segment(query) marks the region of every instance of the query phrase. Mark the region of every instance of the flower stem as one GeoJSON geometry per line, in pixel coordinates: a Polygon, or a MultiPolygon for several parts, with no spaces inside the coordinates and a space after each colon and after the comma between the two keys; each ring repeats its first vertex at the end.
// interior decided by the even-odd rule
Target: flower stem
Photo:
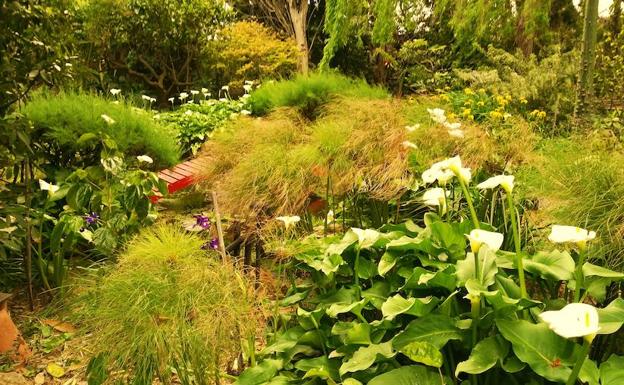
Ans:
{"type": "Polygon", "coordinates": [[[589,353],[591,344],[591,339],[585,338],[580,354],[566,383],[566,385],[573,385],[576,383],[578,376],[583,364],[589,353]]]}
{"type": "Polygon", "coordinates": [[[480,229],[480,223],[476,214],[476,212],[473,205],[472,199],[469,194],[467,187],[465,183],[461,177],[458,177],[459,182],[468,205],[470,210],[471,218],[476,229],[480,229]]]}
{"type": "Polygon", "coordinates": [[[575,273],[575,277],[576,283],[575,282],[574,302],[579,302],[580,298],[581,287],[583,286],[584,282],[584,278],[582,270],[583,265],[586,257],[585,246],[581,246],[579,250],[579,255],[575,273]]]}
{"type": "Polygon", "coordinates": [[[514,205],[511,191],[506,193],[507,197],[508,205],[508,209],[511,221],[514,240],[518,273],[518,277],[520,282],[521,298],[527,298],[527,294],[525,276],[523,268],[523,261],[521,253],[521,249],[519,231],[519,226],[517,222],[516,214],[516,210],[514,205]]]}
{"type": "Polygon", "coordinates": [[[359,297],[359,274],[358,276],[359,266],[360,248],[358,245],[356,252],[356,254],[354,264],[354,273],[355,285],[356,289],[358,292],[358,299],[359,297]]]}

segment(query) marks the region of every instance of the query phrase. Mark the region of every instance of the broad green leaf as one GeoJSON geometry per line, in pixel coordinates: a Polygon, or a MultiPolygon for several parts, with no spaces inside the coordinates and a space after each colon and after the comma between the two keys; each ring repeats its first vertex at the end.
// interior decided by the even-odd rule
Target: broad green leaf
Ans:
{"type": "Polygon", "coordinates": [[[365,298],[359,301],[351,303],[334,303],[326,310],[326,314],[332,318],[336,318],[339,314],[351,312],[355,314],[359,314],[366,304],[367,300],[365,298]]]}
{"type": "Polygon", "coordinates": [[[531,257],[523,259],[524,270],[540,276],[545,279],[556,280],[568,280],[572,279],[575,268],[575,262],[569,253],[565,251],[559,251],[555,250],[548,252],[539,252],[531,257]]]}
{"type": "Polygon", "coordinates": [[[615,280],[624,279],[624,273],[613,271],[609,269],[586,262],[581,269],[585,277],[592,276],[596,276],[606,278],[612,278],[615,280]]]}
{"type": "Polygon", "coordinates": [[[496,336],[491,336],[480,341],[473,349],[468,359],[457,364],[455,374],[457,376],[463,372],[471,374],[480,374],[494,367],[498,361],[502,361],[507,355],[509,350],[509,343],[501,338],[496,336]]]}
{"type": "Polygon", "coordinates": [[[371,248],[379,240],[382,235],[381,233],[373,229],[366,229],[352,228],[348,231],[355,234],[357,238],[357,245],[361,250],[371,248]]]}
{"type": "Polygon", "coordinates": [[[325,356],[321,356],[315,358],[303,359],[296,362],[294,366],[296,369],[307,373],[302,378],[319,377],[325,380],[339,381],[338,367],[341,360],[335,359],[330,359],[325,356]]]}
{"type": "Polygon", "coordinates": [[[378,272],[382,277],[389,271],[394,267],[399,257],[402,253],[396,250],[387,250],[382,256],[378,265],[378,272]]]}
{"type": "Polygon", "coordinates": [[[286,297],[280,301],[280,306],[286,307],[291,306],[307,298],[309,291],[301,291],[303,292],[298,292],[293,294],[286,297]]]}
{"type": "Polygon", "coordinates": [[[355,379],[351,378],[348,378],[343,380],[342,385],[363,385],[361,382],[355,379]]]}
{"type": "Polygon", "coordinates": [[[391,358],[396,354],[393,349],[391,341],[380,344],[375,344],[359,348],[350,359],[342,364],[339,370],[341,376],[347,373],[365,370],[375,363],[378,357],[385,358],[391,358]]]}
{"type": "Polygon", "coordinates": [[[342,255],[345,250],[357,242],[358,238],[356,234],[349,230],[343,237],[341,241],[330,244],[327,248],[325,252],[328,255],[335,254],[342,255]]]}
{"type": "Polygon", "coordinates": [[[412,220],[408,220],[404,222],[399,224],[386,224],[381,227],[381,231],[386,232],[401,232],[406,234],[410,236],[415,236],[424,229],[416,225],[412,220]]]}
{"type": "Polygon", "coordinates": [[[464,230],[460,226],[462,225],[455,223],[451,224],[440,221],[435,221],[427,227],[431,230],[431,238],[433,242],[433,246],[446,251],[449,256],[450,257],[455,260],[460,259],[465,255],[466,241],[464,230]]]}
{"type": "Polygon", "coordinates": [[[624,323],[624,299],[620,298],[617,298],[609,304],[606,308],[598,309],[600,326],[600,331],[599,329],[598,334],[611,334],[617,332],[621,327],[624,323]]]}
{"type": "Polygon", "coordinates": [[[294,347],[297,343],[299,339],[305,332],[304,328],[299,327],[295,327],[287,330],[277,337],[275,341],[270,345],[266,346],[261,352],[262,355],[267,355],[275,353],[280,353],[290,349],[294,347]]]}
{"type": "Polygon", "coordinates": [[[435,254],[436,250],[431,243],[431,239],[425,236],[423,231],[418,237],[414,238],[406,236],[393,240],[386,244],[386,250],[403,251],[403,252],[412,250],[415,251],[421,251],[427,254],[435,254]]]}
{"type": "Polygon", "coordinates": [[[282,360],[266,359],[256,366],[248,368],[239,376],[235,384],[240,385],[260,385],[272,379],[283,366],[282,360]]]}
{"type": "Polygon", "coordinates": [[[371,288],[366,290],[362,291],[361,296],[369,301],[375,308],[380,309],[383,304],[391,293],[390,284],[385,281],[376,281],[371,288]]]}
{"type": "Polygon", "coordinates": [[[421,341],[414,341],[403,347],[400,351],[401,353],[409,358],[413,361],[438,368],[442,367],[443,361],[443,357],[440,351],[433,345],[427,342],[421,341]]]}
{"type": "MultiPolygon", "coordinates": [[[[440,385],[442,380],[438,371],[419,365],[414,365],[410,366],[404,366],[400,368],[392,370],[388,372],[375,377],[369,381],[367,385],[440,385]]],[[[448,378],[444,378],[444,384],[451,384],[451,382],[448,378]]]]}
{"type": "Polygon", "coordinates": [[[351,322],[336,322],[332,328],[331,333],[340,337],[342,342],[346,345],[371,345],[371,325],[367,323],[360,323],[356,321],[351,322]]]}
{"type": "Polygon", "coordinates": [[[297,309],[297,320],[300,325],[306,330],[317,329],[324,314],[325,314],[324,309],[320,307],[312,311],[307,311],[299,306],[297,309]]]}
{"type": "Polygon", "coordinates": [[[501,364],[501,366],[506,372],[511,373],[516,373],[522,370],[526,367],[525,363],[519,360],[515,354],[511,353],[508,357],[505,358],[501,364]]]}
{"type": "Polygon", "coordinates": [[[311,267],[318,271],[320,271],[327,275],[334,273],[338,270],[340,266],[344,264],[344,260],[340,255],[336,254],[330,254],[328,255],[320,256],[306,260],[306,263],[311,267]]]}
{"type": "Polygon", "coordinates": [[[461,340],[463,336],[461,330],[456,327],[454,319],[444,315],[436,314],[430,314],[410,322],[407,326],[404,331],[394,337],[392,341],[394,348],[399,350],[410,343],[416,341],[422,341],[430,343],[440,350],[450,340],[461,340]]]}
{"type": "Polygon", "coordinates": [[[476,278],[481,285],[486,288],[495,283],[495,275],[498,271],[496,264],[496,257],[495,253],[488,249],[484,244],[479,250],[478,254],[479,264],[479,271],[475,273],[475,257],[474,253],[468,253],[465,259],[457,262],[457,272],[456,272],[459,284],[465,284],[470,278],[476,278]]]}
{"type": "Polygon", "coordinates": [[[547,325],[543,323],[539,324],[533,324],[527,321],[521,320],[510,321],[508,320],[498,319],[496,322],[498,329],[507,341],[511,342],[513,350],[517,357],[522,361],[526,363],[539,375],[551,381],[565,382],[570,374],[571,370],[568,366],[574,365],[574,351],[576,344],[564,338],[559,336],[549,329],[547,325]]]}
{"type": "Polygon", "coordinates": [[[602,363],[599,368],[601,385],[621,385],[622,381],[624,377],[624,356],[611,355],[608,360],[602,363]]]}
{"type": "MultiPolygon", "coordinates": [[[[438,287],[446,289],[450,292],[454,290],[457,283],[454,275],[451,274],[444,271],[440,271],[432,272],[421,267],[417,267],[412,270],[410,275],[406,276],[406,282],[402,289],[422,289],[438,287]]],[[[405,274],[406,269],[402,269],[401,275],[405,274]]],[[[450,268],[446,270],[453,270],[450,268]]]]}
{"type": "Polygon", "coordinates": [[[595,362],[590,359],[591,358],[586,358],[583,364],[579,373],[578,378],[583,384],[592,385],[599,385],[599,370],[595,362]]]}
{"type": "Polygon", "coordinates": [[[417,317],[421,317],[426,314],[430,313],[433,308],[438,304],[439,300],[435,297],[417,298],[403,298],[399,293],[393,297],[388,298],[381,307],[381,312],[386,319],[393,320],[398,314],[409,314],[417,317]]]}

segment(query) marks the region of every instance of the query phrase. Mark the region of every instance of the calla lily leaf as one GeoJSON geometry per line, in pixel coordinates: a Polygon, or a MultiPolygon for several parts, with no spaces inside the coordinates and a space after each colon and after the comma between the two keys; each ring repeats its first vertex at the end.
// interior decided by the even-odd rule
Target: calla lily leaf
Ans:
{"type": "Polygon", "coordinates": [[[395,266],[398,259],[401,254],[398,250],[387,250],[382,256],[378,265],[378,271],[379,275],[383,277],[383,276],[395,266]]]}
{"type": "Polygon", "coordinates": [[[415,341],[403,347],[400,351],[403,355],[407,356],[412,361],[439,368],[443,365],[443,357],[440,351],[433,345],[427,342],[421,341],[415,341]]]}
{"type": "Polygon", "coordinates": [[[346,373],[355,372],[367,369],[376,362],[377,358],[385,359],[394,357],[395,353],[390,340],[388,342],[380,344],[374,344],[364,347],[359,348],[350,359],[344,362],[341,366],[339,370],[341,376],[346,373]]]}
{"type": "Polygon", "coordinates": [[[372,328],[370,324],[353,321],[354,322],[337,322],[332,328],[331,333],[340,337],[342,342],[346,345],[370,345],[372,342],[370,337],[372,328]]]}
{"type": "Polygon", "coordinates": [[[549,329],[548,324],[533,324],[527,321],[519,320],[514,321],[498,319],[495,324],[507,341],[511,342],[513,350],[518,358],[529,365],[531,369],[541,376],[551,381],[560,382],[566,382],[571,372],[569,366],[573,365],[575,361],[574,353],[576,344],[571,341],[559,336],[549,329]]]}
{"type": "Polygon", "coordinates": [[[437,349],[441,349],[450,340],[460,340],[464,337],[461,330],[457,328],[453,319],[447,316],[436,314],[428,314],[428,315],[410,322],[405,329],[392,340],[394,347],[399,350],[408,344],[415,341],[424,341],[433,344],[437,349]]]}
{"type": "Polygon", "coordinates": [[[365,298],[359,301],[351,303],[334,303],[326,310],[326,314],[332,318],[336,318],[339,314],[351,312],[355,314],[359,314],[368,301],[365,298]]]}
{"type": "Polygon", "coordinates": [[[608,360],[601,364],[599,368],[601,385],[619,385],[624,377],[624,356],[611,355],[608,360]]]}
{"type": "Polygon", "coordinates": [[[602,309],[598,309],[600,331],[599,329],[598,334],[611,334],[617,332],[621,328],[624,323],[624,299],[618,298],[613,301],[606,307],[602,309]]]}
{"type": "Polygon", "coordinates": [[[458,363],[456,369],[455,374],[457,377],[460,373],[479,374],[484,372],[495,366],[498,361],[503,361],[509,351],[509,343],[500,337],[493,336],[481,340],[473,349],[468,359],[468,360],[458,363]]]}
{"type": "Polygon", "coordinates": [[[256,366],[248,368],[240,375],[235,383],[237,385],[260,385],[272,379],[283,366],[283,361],[281,360],[266,359],[256,366]]]}
{"type": "Polygon", "coordinates": [[[582,267],[582,271],[585,277],[596,276],[606,278],[612,278],[615,280],[624,279],[624,273],[613,271],[609,269],[586,262],[582,267]]]}
{"type": "Polygon", "coordinates": [[[539,252],[529,258],[524,259],[524,270],[540,276],[545,279],[556,280],[568,280],[572,279],[575,268],[575,264],[574,260],[568,252],[555,250],[550,252],[539,252]]]}
{"type": "Polygon", "coordinates": [[[386,302],[381,306],[382,313],[385,319],[392,320],[397,316],[401,314],[408,314],[420,317],[431,312],[439,301],[436,297],[418,298],[403,298],[400,294],[396,294],[395,296],[388,298],[386,302]]]}
{"type": "Polygon", "coordinates": [[[478,254],[479,262],[479,271],[475,273],[475,257],[474,253],[468,253],[465,259],[457,262],[457,272],[456,272],[459,284],[464,284],[469,280],[475,278],[482,286],[486,288],[494,283],[496,274],[498,271],[496,264],[496,254],[485,245],[484,245],[480,247],[478,254]]]}
{"type": "Polygon", "coordinates": [[[446,384],[452,383],[447,377],[441,378],[437,370],[430,369],[425,366],[417,365],[413,365],[411,366],[405,366],[380,375],[369,381],[367,385],[440,385],[442,382],[446,384]]]}
{"type": "Polygon", "coordinates": [[[361,296],[369,301],[375,308],[380,309],[383,304],[391,293],[390,284],[384,281],[376,281],[370,289],[362,291],[361,296]]]}

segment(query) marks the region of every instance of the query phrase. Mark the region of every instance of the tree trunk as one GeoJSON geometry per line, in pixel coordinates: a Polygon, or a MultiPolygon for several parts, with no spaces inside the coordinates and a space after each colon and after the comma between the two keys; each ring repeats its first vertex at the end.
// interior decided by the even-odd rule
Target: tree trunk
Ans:
{"type": "Polygon", "coordinates": [[[577,84],[576,100],[574,112],[575,121],[585,111],[592,88],[592,79],[595,60],[595,50],[597,34],[597,28],[599,0],[585,0],[583,38],[583,45],[577,84]]]}
{"type": "Polygon", "coordinates": [[[610,23],[611,25],[611,30],[614,39],[617,37],[621,30],[621,24],[622,4],[622,0],[614,0],[612,6],[612,11],[610,23]]]}
{"type": "Polygon", "coordinates": [[[288,2],[290,17],[293,27],[296,43],[299,50],[299,70],[302,75],[307,75],[309,70],[309,51],[307,37],[307,22],[308,4],[307,0],[288,0],[288,2]]]}

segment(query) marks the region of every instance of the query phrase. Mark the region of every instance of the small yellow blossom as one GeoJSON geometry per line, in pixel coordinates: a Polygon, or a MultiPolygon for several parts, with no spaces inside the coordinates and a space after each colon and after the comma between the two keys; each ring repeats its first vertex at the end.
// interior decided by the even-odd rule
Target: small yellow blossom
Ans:
{"type": "Polygon", "coordinates": [[[455,119],[458,116],[455,113],[451,112],[447,114],[448,119],[451,120],[455,119]]]}
{"type": "Polygon", "coordinates": [[[478,101],[480,102],[477,102],[477,105],[482,107],[486,104],[482,101],[478,101]]]}
{"type": "Polygon", "coordinates": [[[503,117],[503,116],[504,115],[497,111],[491,111],[489,114],[490,118],[495,119],[499,119],[503,117]]]}
{"type": "Polygon", "coordinates": [[[440,97],[441,100],[448,102],[450,99],[448,95],[444,94],[443,93],[440,97]]]}
{"type": "Polygon", "coordinates": [[[520,99],[521,104],[526,104],[528,103],[527,99],[523,97],[523,98],[520,99]]]}
{"type": "Polygon", "coordinates": [[[468,106],[471,105],[471,101],[470,100],[466,100],[463,104],[464,106],[468,106]]]}
{"type": "Polygon", "coordinates": [[[477,91],[481,94],[485,94],[486,92],[487,91],[483,88],[481,88],[477,91]]]}
{"type": "Polygon", "coordinates": [[[502,96],[498,95],[500,96],[496,96],[496,100],[499,105],[501,106],[505,106],[508,102],[506,98],[502,96]]]}
{"type": "Polygon", "coordinates": [[[471,115],[471,109],[467,108],[465,108],[462,112],[462,116],[467,117],[470,115],[471,115]]]}
{"type": "Polygon", "coordinates": [[[475,94],[473,90],[470,88],[465,88],[464,91],[465,94],[468,95],[473,95],[475,94]]]}

